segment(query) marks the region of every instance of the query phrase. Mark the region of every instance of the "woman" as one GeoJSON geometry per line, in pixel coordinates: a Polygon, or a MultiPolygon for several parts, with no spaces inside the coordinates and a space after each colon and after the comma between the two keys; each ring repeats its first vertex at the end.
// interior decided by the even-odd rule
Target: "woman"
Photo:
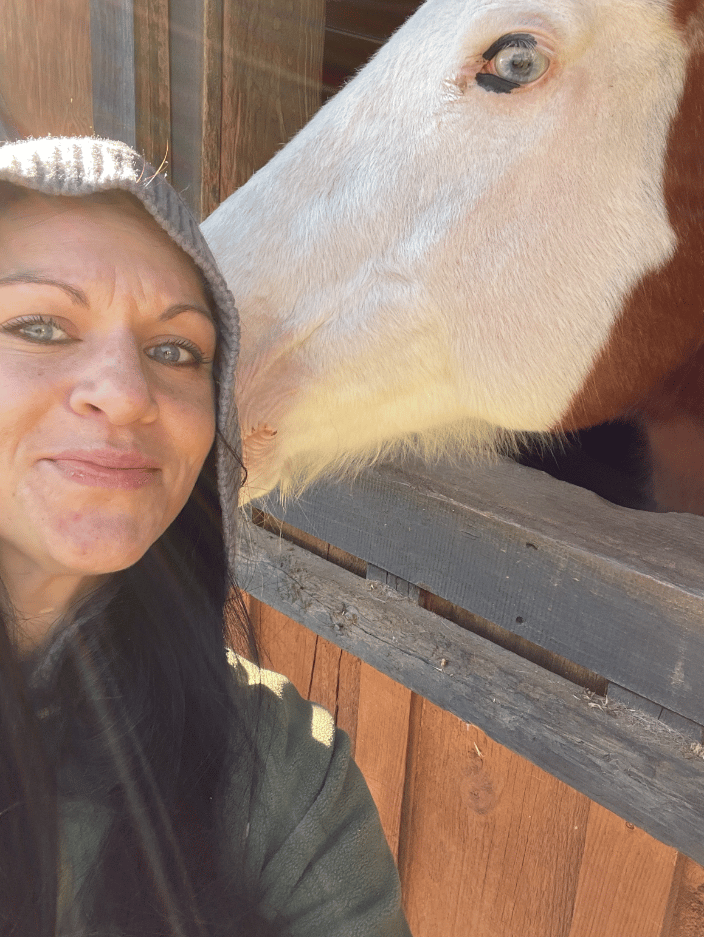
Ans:
{"type": "Polygon", "coordinates": [[[231,397],[238,338],[237,312],[196,225],[170,185],[123,144],[91,139],[47,139],[0,146],[0,575],[2,586],[0,641],[0,932],[4,935],[271,935],[407,937],[395,871],[370,795],[349,754],[349,742],[323,711],[303,701],[286,681],[226,653],[226,626],[237,617],[230,587],[239,478],[237,418],[231,397]]]}

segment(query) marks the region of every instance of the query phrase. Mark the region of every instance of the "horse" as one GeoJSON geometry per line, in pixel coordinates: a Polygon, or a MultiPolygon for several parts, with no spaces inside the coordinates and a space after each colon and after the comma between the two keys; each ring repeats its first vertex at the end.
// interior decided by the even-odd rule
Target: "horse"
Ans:
{"type": "MultiPolygon", "coordinates": [[[[429,457],[445,452],[476,454],[517,450],[528,440],[564,453],[575,435],[596,427],[630,426],[642,451],[648,488],[642,506],[704,514],[704,97],[704,3],[700,0],[428,0],[278,154],[204,221],[202,228],[235,296],[243,326],[237,392],[251,499],[274,489],[294,493],[321,475],[355,471],[380,457],[410,446],[429,457]]],[[[614,445],[607,431],[601,449],[614,445]]]]}

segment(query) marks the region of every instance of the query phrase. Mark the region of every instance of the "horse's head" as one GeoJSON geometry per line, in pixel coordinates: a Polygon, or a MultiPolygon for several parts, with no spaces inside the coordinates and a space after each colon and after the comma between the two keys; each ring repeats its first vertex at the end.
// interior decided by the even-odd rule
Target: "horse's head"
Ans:
{"type": "Polygon", "coordinates": [[[203,228],[236,298],[242,319],[242,352],[238,394],[251,496],[364,462],[395,443],[486,445],[521,431],[557,431],[595,424],[634,408],[703,341],[700,293],[704,277],[704,181],[702,177],[704,18],[691,0],[452,0],[427,0],[366,67],[268,164],[205,221],[203,228]]]}

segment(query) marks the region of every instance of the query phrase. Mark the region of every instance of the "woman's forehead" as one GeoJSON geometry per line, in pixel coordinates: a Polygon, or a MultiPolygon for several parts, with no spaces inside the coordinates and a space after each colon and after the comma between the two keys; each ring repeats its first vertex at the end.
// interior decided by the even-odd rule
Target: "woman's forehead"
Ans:
{"type": "Polygon", "coordinates": [[[196,294],[208,304],[202,275],[194,263],[135,198],[126,193],[112,192],[84,197],[51,196],[28,191],[20,197],[13,199],[0,213],[0,271],[6,274],[18,266],[59,268],[78,276],[99,277],[121,269],[123,273],[147,273],[165,288],[185,289],[196,294]]]}

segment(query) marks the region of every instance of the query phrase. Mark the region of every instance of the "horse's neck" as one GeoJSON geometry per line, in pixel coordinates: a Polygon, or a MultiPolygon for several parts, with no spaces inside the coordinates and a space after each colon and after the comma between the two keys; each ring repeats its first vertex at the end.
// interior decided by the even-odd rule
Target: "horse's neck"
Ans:
{"type": "Polygon", "coordinates": [[[702,348],[669,379],[666,385],[652,395],[643,411],[643,427],[647,437],[651,467],[652,494],[658,510],[683,512],[704,515],[704,348],[702,348]]]}

